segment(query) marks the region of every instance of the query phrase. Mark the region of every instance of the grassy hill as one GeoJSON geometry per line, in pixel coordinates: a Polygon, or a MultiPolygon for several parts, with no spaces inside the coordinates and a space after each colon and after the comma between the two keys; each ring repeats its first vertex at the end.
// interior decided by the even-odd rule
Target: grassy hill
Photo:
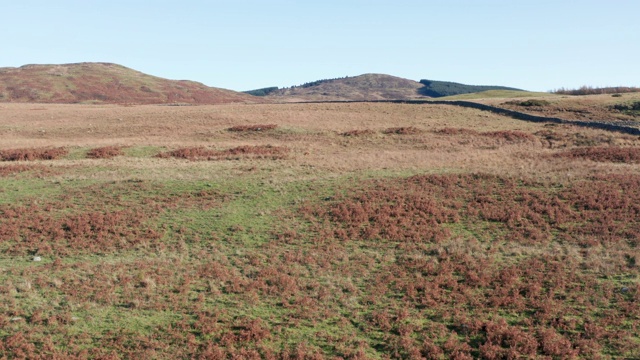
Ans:
{"type": "MultiPolygon", "coordinates": [[[[271,87],[247,91],[245,93],[257,96],[268,97],[275,100],[296,101],[328,101],[339,100],[348,101],[371,100],[401,100],[444,97],[465,94],[479,93],[488,91],[495,92],[502,92],[507,97],[518,97],[523,90],[500,86],[469,85],[451,82],[424,80],[419,82],[389,75],[379,74],[365,74],[360,76],[319,80],[288,88],[271,87]]],[[[493,98],[497,94],[492,94],[493,98]]]]}
{"type": "Polygon", "coordinates": [[[145,74],[120,65],[108,63],[77,63],[58,65],[27,65],[17,68],[0,68],[0,102],[76,103],[125,103],[144,104],[167,103],[210,104],[241,102],[264,102],[264,100],[245,94],[223,89],[209,87],[197,82],[170,80],[145,74]]]}
{"type": "Polygon", "coordinates": [[[519,91],[523,91],[519,89],[501,86],[473,85],[469,85],[452,82],[427,80],[424,79],[419,82],[424,85],[419,91],[421,95],[432,97],[441,97],[473,93],[496,90],[519,91]]]}
{"type": "Polygon", "coordinates": [[[360,100],[385,100],[425,98],[417,91],[423,86],[415,81],[393,76],[381,74],[365,74],[359,76],[334,79],[320,80],[311,82],[298,86],[274,90],[271,87],[266,97],[276,100],[293,101],[360,100]]]}

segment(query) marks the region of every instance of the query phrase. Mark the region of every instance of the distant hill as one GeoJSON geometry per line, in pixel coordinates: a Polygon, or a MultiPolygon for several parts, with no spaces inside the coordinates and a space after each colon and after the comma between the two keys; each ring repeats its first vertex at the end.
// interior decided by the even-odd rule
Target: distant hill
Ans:
{"type": "Polygon", "coordinates": [[[212,104],[244,102],[264,102],[264,99],[229,90],[209,87],[197,82],[181,80],[169,80],[145,74],[120,65],[108,63],[78,63],[58,65],[27,65],[17,68],[0,68],[0,102],[76,103],[109,103],[142,104],[180,103],[193,104],[212,104]]]}
{"type": "Polygon", "coordinates": [[[360,76],[319,80],[288,88],[270,87],[248,91],[244,93],[268,98],[278,101],[335,101],[386,100],[401,100],[435,98],[456,95],[488,91],[523,91],[518,89],[501,86],[486,86],[468,85],[450,82],[427,80],[415,81],[389,75],[379,74],[365,74],[360,76]]]}
{"type": "Polygon", "coordinates": [[[426,98],[417,92],[423,85],[415,81],[383,74],[365,74],[358,76],[323,80],[319,80],[288,88],[267,88],[246,92],[255,95],[262,93],[268,98],[278,101],[316,101],[381,100],[426,98]]]}
{"type": "Polygon", "coordinates": [[[426,80],[422,79],[420,82],[423,86],[419,91],[420,95],[431,97],[441,97],[475,93],[494,90],[524,91],[519,89],[501,86],[471,85],[462,84],[453,82],[426,80]]]}

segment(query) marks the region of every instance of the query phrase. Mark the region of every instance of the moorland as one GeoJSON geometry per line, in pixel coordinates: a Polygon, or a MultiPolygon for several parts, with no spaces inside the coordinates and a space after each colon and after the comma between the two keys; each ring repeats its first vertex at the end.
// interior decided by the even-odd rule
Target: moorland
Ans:
{"type": "MultiPolygon", "coordinates": [[[[636,135],[566,124],[526,122],[495,113],[445,104],[347,103],[233,103],[197,106],[23,103],[0,103],[0,358],[118,359],[125,358],[383,359],[640,358],[640,138],[636,135]]],[[[637,119],[633,105],[640,100],[638,93],[611,95],[506,97],[495,92],[476,95],[473,101],[539,114],[594,117],[631,124],[637,119]]]]}

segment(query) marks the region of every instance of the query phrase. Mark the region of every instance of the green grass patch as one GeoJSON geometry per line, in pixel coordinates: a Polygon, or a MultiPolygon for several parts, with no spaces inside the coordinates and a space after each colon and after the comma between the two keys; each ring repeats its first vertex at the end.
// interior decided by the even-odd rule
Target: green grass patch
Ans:
{"type": "Polygon", "coordinates": [[[152,157],[166,150],[166,147],[152,146],[135,146],[129,147],[123,149],[125,156],[137,158],[147,158],[152,157]]]}

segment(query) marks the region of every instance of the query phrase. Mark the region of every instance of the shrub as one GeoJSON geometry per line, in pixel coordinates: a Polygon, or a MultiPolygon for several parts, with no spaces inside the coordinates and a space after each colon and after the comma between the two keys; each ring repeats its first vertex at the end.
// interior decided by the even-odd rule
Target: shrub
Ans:
{"type": "Polygon", "coordinates": [[[556,157],[569,158],[583,158],[598,162],[632,163],[640,163],[640,148],[608,147],[586,147],[582,148],[573,149],[556,154],[556,157]]]}
{"type": "Polygon", "coordinates": [[[461,128],[442,128],[444,129],[435,130],[434,132],[438,134],[447,135],[477,135],[478,133],[477,131],[469,129],[461,128]]]}
{"type": "Polygon", "coordinates": [[[374,133],[374,131],[367,129],[363,130],[352,130],[341,133],[340,134],[341,136],[350,137],[364,136],[373,135],[374,133]]]}
{"type": "Polygon", "coordinates": [[[246,158],[269,159],[285,159],[290,150],[286,147],[266,145],[258,145],[256,146],[241,146],[224,150],[216,150],[203,147],[195,147],[178,149],[157,155],[160,158],[167,158],[172,157],[193,160],[226,160],[246,158]]]}
{"type": "Polygon", "coordinates": [[[242,146],[220,151],[214,154],[213,159],[238,159],[246,157],[265,159],[281,159],[286,158],[290,150],[286,147],[266,145],[258,145],[256,146],[242,146]]]}
{"type": "Polygon", "coordinates": [[[110,146],[95,148],[90,150],[87,154],[88,158],[99,159],[109,159],[118,156],[124,155],[122,147],[110,146]]]}
{"type": "Polygon", "coordinates": [[[0,151],[0,161],[22,161],[45,160],[53,160],[67,155],[68,151],[66,148],[61,147],[57,148],[36,148],[14,149],[4,150],[0,151]]]}
{"type": "Polygon", "coordinates": [[[421,130],[415,127],[391,127],[393,128],[388,128],[383,131],[384,135],[385,134],[409,135],[421,133],[421,130]]]}
{"type": "Polygon", "coordinates": [[[484,132],[480,133],[474,130],[461,128],[445,128],[434,131],[439,134],[454,136],[459,135],[474,135],[492,138],[502,140],[509,142],[515,142],[532,141],[536,140],[536,136],[532,134],[520,131],[514,130],[504,130],[500,131],[484,132]]]}
{"type": "Polygon", "coordinates": [[[211,155],[212,151],[203,147],[191,147],[189,148],[182,148],[163,153],[158,154],[157,157],[162,158],[167,158],[172,157],[193,160],[202,159],[202,158],[206,159],[211,155]]]}
{"type": "Polygon", "coordinates": [[[54,173],[54,169],[40,165],[15,165],[9,165],[0,167],[0,177],[2,177],[24,172],[30,171],[34,171],[36,174],[41,175],[54,173]]]}
{"type": "Polygon", "coordinates": [[[511,105],[526,107],[540,107],[550,105],[549,101],[538,99],[528,99],[530,100],[522,101],[512,101],[506,102],[506,104],[511,105]]]}
{"type": "Polygon", "coordinates": [[[623,112],[635,112],[640,111],[640,101],[636,101],[632,103],[622,104],[617,104],[610,107],[613,110],[615,110],[623,112]]]}

